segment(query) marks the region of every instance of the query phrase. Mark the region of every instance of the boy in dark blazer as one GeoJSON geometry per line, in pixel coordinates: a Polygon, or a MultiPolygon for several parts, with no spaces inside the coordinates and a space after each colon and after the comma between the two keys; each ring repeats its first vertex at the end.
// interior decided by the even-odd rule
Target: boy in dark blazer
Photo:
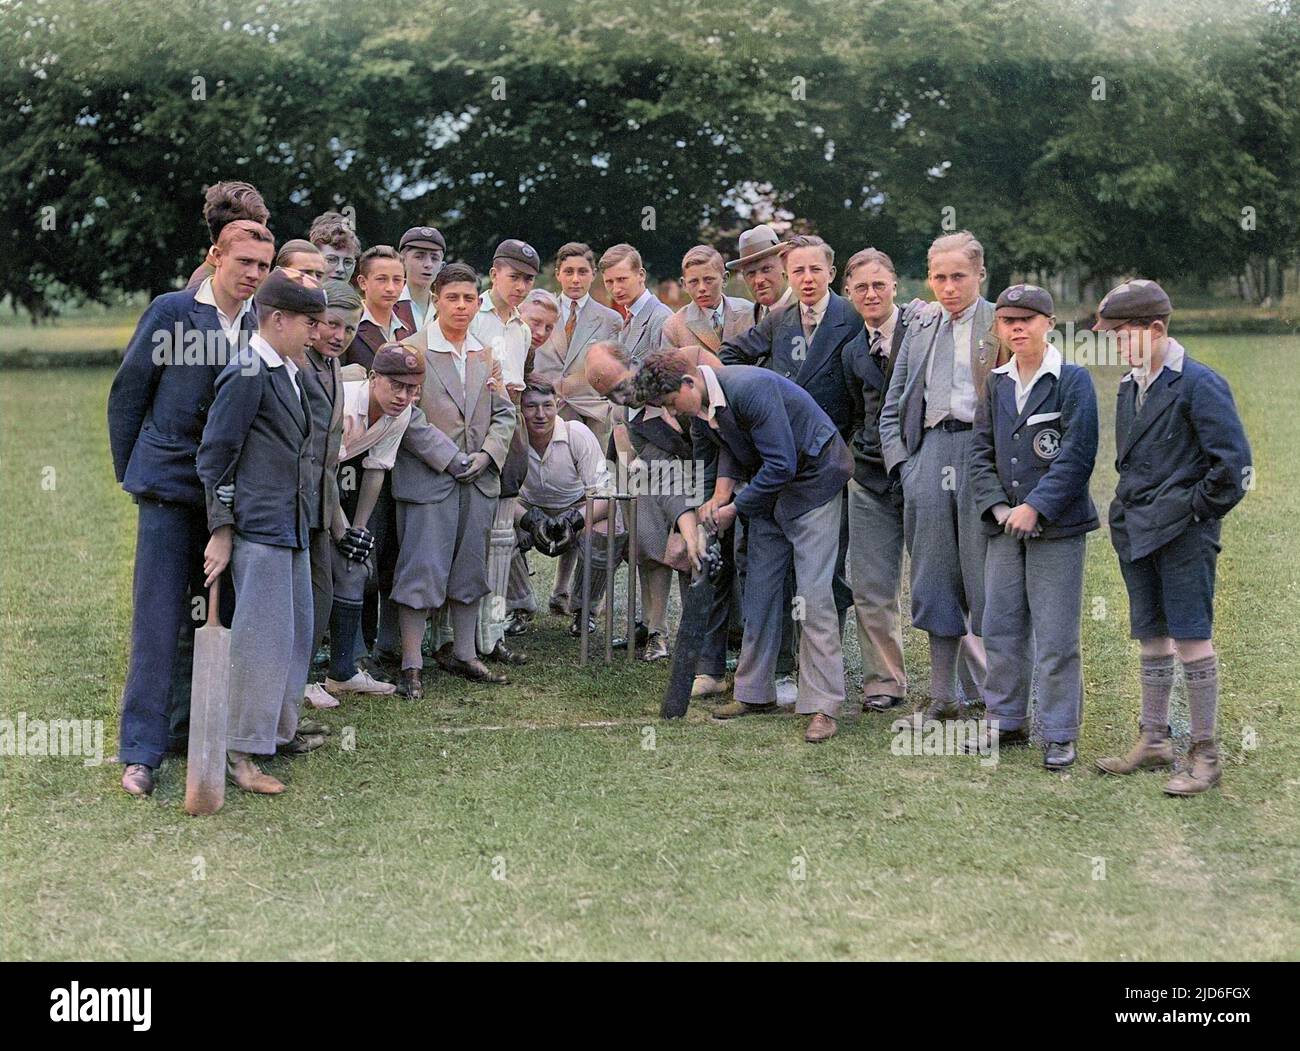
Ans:
{"type": "Polygon", "coordinates": [[[1213,593],[1222,518],[1242,499],[1251,479],[1251,450],[1228,385],[1220,375],[1194,359],[1167,332],[1172,306],[1166,293],[1153,281],[1134,279],[1117,286],[1099,303],[1097,329],[1115,332],[1118,348],[1133,368],[1120,383],[1116,416],[1116,457],[1119,480],[1110,512],[1111,535],[1129,596],[1131,635],[1140,640],[1142,699],[1139,741],[1126,756],[1101,758],[1096,764],[1103,773],[1126,774],[1142,768],[1169,767],[1175,762],[1167,719],[1177,656],[1184,666],[1190,712],[1191,742],[1186,768],[1173,776],[1163,790],[1172,795],[1195,795],[1219,783],[1221,773],[1215,735],[1219,667],[1212,641],[1213,593]]]}
{"type": "Polygon", "coordinates": [[[987,755],[993,738],[1002,746],[1028,743],[1030,730],[1029,701],[1034,669],[1038,669],[1038,717],[1045,743],[1044,766],[1053,772],[1073,765],[1082,712],[1083,686],[1080,644],[1086,533],[1100,526],[1088,489],[1098,445],[1097,405],[1092,380],[1082,366],[1063,362],[1061,352],[1046,341],[1055,319],[1051,294],[1038,286],[1019,284],[1002,291],[995,304],[995,338],[1013,351],[1013,360],[991,371],[976,413],[970,449],[969,480],[987,535],[983,634],[988,659],[984,693],[990,726],[967,749],[987,755]]]}
{"type": "Polygon", "coordinates": [[[327,307],[325,295],[314,278],[277,268],[257,292],[258,330],[242,353],[222,371],[197,456],[197,471],[205,487],[211,537],[204,554],[208,585],[230,564],[238,600],[232,625],[228,738],[229,775],[241,789],[264,794],[279,794],[285,785],[257,768],[251,756],[274,755],[280,745],[296,753],[320,746],[325,738],[298,736],[298,715],[312,656],[313,602],[309,548],[313,508],[320,502],[321,468],[314,460],[313,421],[306,385],[306,347],[327,307]],[[215,490],[238,479],[232,506],[226,507],[215,490]]]}
{"type": "MultiPolygon", "coordinates": [[[[132,795],[148,795],[154,788],[154,774],[167,749],[173,672],[178,670],[179,637],[194,630],[189,604],[190,593],[201,593],[203,547],[208,537],[203,488],[195,469],[195,455],[213,397],[213,385],[227,361],[247,340],[257,325],[248,300],[269,271],[276,250],[270,231],[258,223],[237,219],[224,225],[213,251],[216,271],[194,289],[167,293],[153,300],[138,324],[110,390],[107,409],[110,446],[116,478],[138,505],[138,529],[134,575],[131,654],[122,698],[119,755],[125,767],[121,786],[132,795]]],[[[227,624],[233,603],[224,589],[222,606],[227,624]]]]}
{"type": "MultiPolygon", "coordinates": [[[[774,680],[785,577],[792,562],[803,613],[796,712],[812,716],[804,737],[811,744],[834,737],[845,688],[841,638],[831,588],[840,528],[842,492],[853,471],[852,456],[830,418],[803,388],[771,371],[750,366],[711,367],[695,364],[691,351],[666,348],[648,357],[637,374],[637,401],[697,417],[693,424],[698,459],[707,459],[702,448],[708,443],[716,448],[718,463],[714,494],[699,514],[705,524],[724,532],[742,512],[749,522],[751,559],[744,597],[744,638],[731,703],[714,710],[715,719],[777,711],[774,680]],[[749,482],[737,493],[735,483],[749,482]]],[[[695,563],[695,538],[686,538],[695,563]]]]}

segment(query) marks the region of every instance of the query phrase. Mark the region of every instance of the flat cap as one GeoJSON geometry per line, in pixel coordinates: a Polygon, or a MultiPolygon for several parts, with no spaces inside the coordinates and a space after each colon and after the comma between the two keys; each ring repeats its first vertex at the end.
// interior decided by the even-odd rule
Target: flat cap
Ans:
{"type": "Polygon", "coordinates": [[[265,279],[254,295],[256,306],[315,316],[323,315],[327,307],[326,293],[318,281],[313,277],[295,269],[276,267],[265,279]]]}
{"type": "Polygon", "coordinates": [[[424,367],[419,355],[412,349],[400,343],[384,343],[376,353],[371,367],[376,374],[386,376],[406,383],[419,384],[424,382],[424,367]]]}
{"type": "Polygon", "coordinates": [[[444,236],[436,228],[429,226],[421,226],[408,229],[402,236],[399,243],[399,252],[408,248],[424,248],[446,252],[446,244],[444,236]]]}
{"type": "Polygon", "coordinates": [[[1054,316],[1054,303],[1052,297],[1048,291],[1038,286],[1023,283],[1008,287],[997,298],[995,308],[998,315],[1005,317],[1026,317],[1036,314],[1050,316],[1054,316]]]}
{"type": "Polygon", "coordinates": [[[1172,312],[1172,306],[1168,296],[1157,282],[1145,279],[1132,279],[1117,286],[1105,295],[1098,306],[1098,316],[1094,328],[1103,330],[1115,328],[1130,319],[1169,316],[1172,312]]]}
{"type": "Polygon", "coordinates": [[[537,275],[540,269],[540,258],[536,250],[530,245],[520,240],[514,239],[507,239],[500,242],[494,253],[493,261],[502,260],[519,269],[533,276],[537,275]]]}

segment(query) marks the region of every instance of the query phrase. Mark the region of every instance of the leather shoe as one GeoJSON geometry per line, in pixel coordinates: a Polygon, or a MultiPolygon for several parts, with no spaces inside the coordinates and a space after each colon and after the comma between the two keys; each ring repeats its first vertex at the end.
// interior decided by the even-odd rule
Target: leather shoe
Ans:
{"type": "Polygon", "coordinates": [[[1050,771],[1057,771],[1062,770],[1074,764],[1077,758],[1075,742],[1049,742],[1046,747],[1044,755],[1044,767],[1050,771]]]}
{"type": "Polygon", "coordinates": [[[509,613],[504,631],[505,635],[515,637],[526,633],[529,629],[532,619],[532,614],[524,610],[514,610],[509,613]]]}
{"type": "Polygon", "coordinates": [[[155,788],[152,769],[147,765],[140,763],[126,764],[121,781],[121,786],[129,794],[139,797],[149,796],[155,788]]]}
{"type": "MultiPolygon", "coordinates": [[[[650,637],[650,633],[648,628],[644,623],[638,622],[635,625],[635,642],[638,647],[646,646],[650,637]]],[[[616,649],[625,649],[627,645],[627,638],[620,636],[613,639],[611,648],[616,649]]]]}
{"type": "Polygon", "coordinates": [[[932,699],[923,711],[923,721],[941,721],[957,719],[960,715],[960,709],[956,700],[946,700],[932,699]]]}
{"type": "Polygon", "coordinates": [[[423,697],[423,687],[421,669],[411,667],[401,670],[401,678],[397,693],[409,699],[419,699],[423,697]]]}
{"type": "Polygon", "coordinates": [[[887,712],[904,704],[904,698],[887,695],[870,695],[865,698],[862,707],[863,713],[878,712],[887,712]]]}
{"type": "Polygon", "coordinates": [[[332,733],[332,729],[328,724],[309,718],[300,718],[297,729],[297,733],[309,735],[324,735],[328,736],[332,733]]]}
{"type": "Polygon", "coordinates": [[[834,736],[838,731],[837,721],[823,713],[815,713],[811,719],[805,734],[805,741],[809,743],[820,743],[834,736]]]}
{"type": "Polygon", "coordinates": [[[751,715],[772,714],[779,712],[779,707],[774,701],[763,704],[750,704],[736,700],[712,709],[711,716],[714,720],[723,721],[751,715]]]}
{"type": "Polygon", "coordinates": [[[509,649],[503,641],[499,641],[492,651],[485,655],[485,659],[491,662],[518,666],[526,664],[528,659],[526,655],[521,652],[509,649]]]}
{"type": "Polygon", "coordinates": [[[506,674],[492,671],[481,659],[477,657],[466,662],[456,658],[453,653],[443,666],[448,672],[473,682],[492,684],[507,684],[509,680],[506,674]]]}
{"type": "MultiPolygon", "coordinates": [[[[581,634],[581,613],[573,614],[573,618],[568,630],[570,635],[575,638],[579,638],[581,634]]],[[[588,617],[588,636],[594,635],[596,631],[596,620],[592,617],[588,617]]],[[[620,648],[616,639],[614,643],[614,648],[620,648]]]]}
{"type": "Polygon", "coordinates": [[[1025,728],[1003,731],[988,725],[973,737],[967,737],[962,740],[962,750],[968,754],[983,754],[991,751],[995,743],[998,748],[1025,746],[1030,742],[1030,731],[1025,728]]]}
{"type": "Polygon", "coordinates": [[[569,599],[553,595],[549,598],[548,605],[548,611],[553,614],[558,615],[568,615],[570,612],[569,603],[569,599]]]}
{"type": "Polygon", "coordinates": [[[669,655],[668,645],[665,637],[659,633],[652,633],[648,638],[640,659],[648,662],[652,662],[666,659],[669,655]]]}
{"type": "Polygon", "coordinates": [[[290,741],[277,747],[280,753],[290,755],[301,755],[317,749],[326,743],[326,737],[322,734],[308,734],[298,731],[290,741]]]}
{"type": "Polygon", "coordinates": [[[285,789],[285,785],[277,779],[261,771],[248,756],[242,756],[237,760],[227,757],[227,771],[230,778],[240,789],[253,793],[274,795],[282,793],[285,789]]]}

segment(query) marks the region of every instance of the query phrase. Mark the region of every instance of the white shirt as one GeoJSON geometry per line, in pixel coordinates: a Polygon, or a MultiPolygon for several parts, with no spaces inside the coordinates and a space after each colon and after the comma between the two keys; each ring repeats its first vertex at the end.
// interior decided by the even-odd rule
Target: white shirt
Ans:
{"type": "Polygon", "coordinates": [[[434,304],[434,299],[431,292],[427,312],[412,297],[409,285],[405,285],[398,301],[405,301],[410,303],[415,331],[422,329],[436,316],[436,310],[434,304]]]}
{"type": "Polygon", "coordinates": [[[253,333],[249,340],[249,347],[257,353],[260,358],[269,368],[284,367],[296,394],[302,397],[298,379],[299,368],[297,364],[290,359],[282,356],[258,333],[253,333]]]}
{"type": "Polygon", "coordinates": [[[466,355],[471,351],[483,349],[483,345],[476,337],[471,327],[467,333],[461,350],[457,350],[444,336],[440,326],[436,324],[429,327],[427,342],[429,351],[448,354],[452,357],[456,369],[463,386],[465,381],[466,367],[466,355]]]}
{"type": "Polygon", "coordinates": [[[379,323],[369,311],[367,307],[363,307],[363,313],[361,318],[359,324],[368,321],[376,325],[384,335],[386,342],[395,342],[394,333],[397,326],[401,323],[395,312],[390,313],[390,322],[387,328],[379,323]]]}
{"type": "Polygon", "coordinates": [[[629,311],[629,319],[635,317],[654,297],[648,288],[631,304],[629,311]]]}
{"type": "MultiPolygon", "coordinates": [[[[813,324],[814,328],[820,324],[824,316],[829,303],[830,295],[829,289],[824,296],[817,303],[812,306],[813,324]]],[[[799,306],[801,322],[808,317],[809,307],[800,300],[799,306]]]]}
{"type": "Polygon", "coordinates": [[[561,328],[566,327],[569,321],[570,316],[579,314],[590,299],[590,293],[583,295],[580,299],[574,300],[565,295],[560,295],[560,302],[563,309],[560,324],[561,328]]]}
{"type": "MultiPolygon", "coordinates": [[[[969,305],[959,318],[954,319],[946,309],[942,311],[941,323],[951,321],[954,350],[954,359],[952,373],[952,387],[949,412],[954,419],[973,423],[976,403],[974,380],[970,364],[974,319],[978,304],[977,300],[969,305]]],[[[926,380],[928,385],[933,370],[934,358],[932,353],[927,367],[926,380]]]]}
{"type": "Polygon", "coordinates": [[[482,293],[480,310],[471,322],[469,331],[480,343],[491,348],[495,359],[501,363],[503,379],[507,386],[524,387],[524,367],[531,340],[531,331],[517,308],[513,308],[510,317],[503,322],[497,312],[489,290],[482,293]]]}
{"type": "Polygon", "coordinates": [[[610,483],[608,465],[601,451],[598,440],[586,425],[577,421],[566,421],[556,416],[550,442],[541,454],[529,443],[529,465],[526,478],[520,489],[520,498],[525,505],[552,509],[567,508],[588,494],[597,495],[608,494],[610,483]]]}
{"type": "Polygon", "coordinates": [[[232,318],[225,314],[217,304],[213,290],[213,280],[210,276],[204,280],[196,291],[196,302],[214,306],[220,324],[227,341],[233,346],[238,346],[238,336],[243,318],[252,308],[252,297],[242,301],[236,315],[232,318]]]}
{"type": "Polygon", "coordinates": [[[993,370],[996,373],[1010,375],[1014,382],[1014,393],[1017,413],[1022,412],[1032,390],[1040,378],[1049,374],[1059,379],[1063,360],[1060,352],[1055,346],[1048,344],[1039,368],[1027,382],[1023,382],[1016,358],[993,370]]]}
{"type": "Polygon", "coordinates": [[[369,452],[362,464],[363,468],[392,469],[403,436],[412,415],[412,406],[408,405],[397,417],[381,416],[372,423],[369,419],[370,380],[360,380],[343,383],[343,436],[339,457],[341,462],[352,458],[364,452],[369,452]]]}
{"type": "Polygon", "coordinates": [[[793,289],[788,286],[782,296],[770,307],[759,304],[757,321],[761,321],[769,313],[775,309],[787,306],[792,302],[794,298],[793,289]]]}
{"type": "Polygon", "coordinates": [[[1185,349],[1176,340],[1169,338],[1166,344],[1165,353],[1160,370],[1153,374],[1137,367],[1132,368],[1124,379],[1131,379],[1138,384],[1140,398],[1144,399],[1150,387],[1163,371],[1167,368],[1174,372],[1182,373],[1185,356],[1185,349]]]}
{"type": "Polygon", "coordinates": [[[698,369],[704,382],[709,401],[709,405],[703,417],[711,428],[717,429],[716,416],[717,412],[726,406],[725,395],[712,367],[705,365],[699,365],[698,369]]]}
{"type": "Polygon", "coordinates": [[[869,348],[877,332],[880,337],[880,352],[885,358],[889,356],[895,330],[900,314],[899,308],[895,306],[886,321],[877,328],[867,325],[869,348]]]}

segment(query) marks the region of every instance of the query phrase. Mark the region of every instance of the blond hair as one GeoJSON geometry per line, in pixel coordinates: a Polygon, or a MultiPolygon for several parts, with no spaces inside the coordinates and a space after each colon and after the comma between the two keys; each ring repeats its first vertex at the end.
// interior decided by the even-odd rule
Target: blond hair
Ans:
{"type": "Polygon", "coordinates": [[[681,268],[683,275],[690,266],[705,265],[713,267],[721,274],[725,274],[725,263],[721,254],[714,247],[707,245],[695,245],[682,257],[681,268]]]}
{"type": "Polygon", "coordinates": [[[974,265],[982,267],[984,263],[984,251],[982,245],[969,231],[964,230],[954,233],[940,236],[933,241],[927,253],[927,263],[930,263],[937,254],[954,251],[962,251],[974,265]]]}
{"type": "Polygon", "coordinates": [[[599,269],[603,271],[627,261],[631,263],[634,270],[640,270],[644,268],[641,256],[634,247],[626,243],[619,243],[607,249],[601,257],[599,263],[599,269]]]}

